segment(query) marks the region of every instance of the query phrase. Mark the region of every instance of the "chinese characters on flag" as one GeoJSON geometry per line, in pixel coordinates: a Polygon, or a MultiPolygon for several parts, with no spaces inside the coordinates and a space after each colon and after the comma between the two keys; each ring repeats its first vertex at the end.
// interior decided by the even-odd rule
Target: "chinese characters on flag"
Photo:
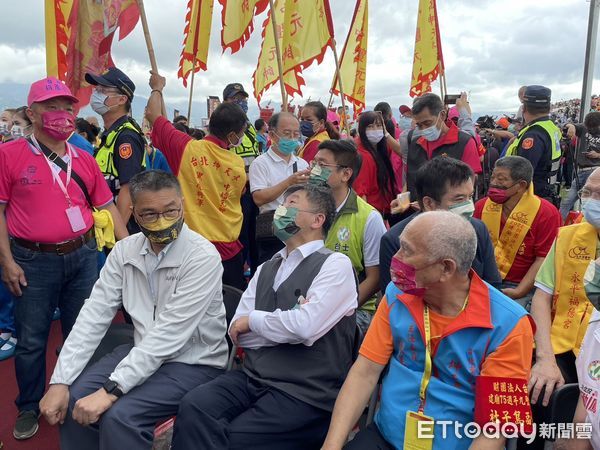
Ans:
{"type": "MultiPolygon", "coordinates": [[[[366,72],[367,58],[368,24],[368,0],[358,0],[356,6],[352,22],[340,60],[340,72],[345,98],[354,105],[354,117],[356,118],[365,107],[366,72]]],[[[336,71],[331,91],[336,95],[340,95],[340,88],[336,71]]]]}
{"type": "Polygon", "coordinates": [[[439,28],[437,15],[436,0],[419,0],[419,4],[416,33],[412,76],[409,96],[415,97],[431,91],[431,84],[439,75],[444,73],[444,68],[439,28]]]}
{"type": "MultiPolygon", "coordinates": [[[[258,61],[257,67],[253,75],[253,81],[254,95],[259,104],[264,92],[279,80],[279,72],[276,53],[275,40],[271,18],[273,11],[269,11],[267,18],[263,25],[262,37],[263,39],[258,61]]],[[[279,40],[280,48],[282,48],[283,28],[283,21],[285,9],[285,0],[277,0],[274,5],[275,21],[277,25],[277,36],[279,40]]],[[[289,95],[300,91],[294,74],[291,71],[284,75],[284,83],[286,91],[289,95]]]]}
{"type": "Polygon", "coordinates": [[[178,77],[183,79],[183,86],[187,86],[187,78],[191,71],[207,70],[207,64],[213,9],[214,0],[189,0],[186,18],[186,26],[184,32],[184,45],[179,66],[178,77]]]}
{"type": "Polygon", "coordinates": [[[67,84],[73,94],[79,98],[81,107],[89,103],[91,88],[84,79],[86,73],[102,73],[109,67],[114,66],[111,55],[111,47],[115,32],[119,27],[119,40],[124,39],[135,27],[139,18],[139,10],[136,0],[103,0],[102,2],[78,0],[46,0],[46,29],[48,64],[48,74],[56,76],[67,84]]]}

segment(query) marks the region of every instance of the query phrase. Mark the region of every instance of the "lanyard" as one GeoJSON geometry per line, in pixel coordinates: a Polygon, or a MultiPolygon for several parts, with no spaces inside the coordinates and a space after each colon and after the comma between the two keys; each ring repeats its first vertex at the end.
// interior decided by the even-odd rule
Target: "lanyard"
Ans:
{"type": "MultiPolygon", "coordinates": [[[[425,337],[425,369],[421,381],[419,393],[420,404],[418,412],[423,415],[426,396],[426,392],[431,377],[432,371],[431,337],[431,327],[429,311],[429,307],[425,304],[423,314],[425,337]]],[[[460,312],[464,311],[468,302],[468,295],[467,297],[460,312]]]]}
{"type": "MultiPolygon", "coordinates": [[[[69,207],[72,207],[72,202],[67,190],[67,188],[71,180],[72,168],[72,161],[73,159],[69,144],[66,142],[67,150],[67,154],[69,157],[67,164],[66,181],[66,186],[63,182],[59,174],[62,170],[62,169],[57,172],[53,168],[54,163],[51,164],[51,160],[42,152],[42,153],[47,164],[55,181],[65,196],[69,207]]],[[[32,140],[41,152],[38,142],[32,134],[32,140]]],[[[60,157],[56,153],[55,152],[56,158],[60,157]]]]}

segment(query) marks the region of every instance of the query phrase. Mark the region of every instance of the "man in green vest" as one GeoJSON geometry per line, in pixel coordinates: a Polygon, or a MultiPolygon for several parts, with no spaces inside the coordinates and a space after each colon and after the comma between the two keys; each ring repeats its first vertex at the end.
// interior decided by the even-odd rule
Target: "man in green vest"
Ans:
{"type": "MultiPolygon", "coordinates": [[[[255,237],[256,231],[256,219],[259,211],[253,199],[248,184],[246,190],[241,199],[242,209],[244,218],[240,235],[240,240],[244,247],[244,255],[245,259],[249,264],[251,269],[249,275],[254,273],[258,265],[258,248],[255,237]]],[[[246,172],[248,175],[250,164],[260,155],[259,146],[259,142],[257,138],[257,131],[249,120],[243,137],[237,145],[231,149],[233,151],[244,160],[246,172]]],[[[248,94],[240,83],[231,83],[226,86],[223,92],[223,102],[237,104],[246,114],[248,110],[248,94]]]]}
{"type": "Polygon", "coordinates": [[[353,142],[345,140],[326,140],[319,145],[319,150],[312,163],[311,183],[325,183],[330,186],[336,205],[336,216],[325,242],[326,247],[334,251],[343,253],[349,257],[358,277],[359,282],[358,305],[356,320],[363,336],[366,332],[376,309],[376,294],[379,290],[379,250],[381,238],[386,231],[383,219],[378,211],[357,195],[351,186],[360,169],[360,157],[353,142]]]}
{"type": "Polygon", "coordinates": [[[95,156],[114,196],[117,208],[123,220],[127,225],[131,234],[140,230],[132,219],[130,222],[132,202],[129,191],[129,180],[136,174],[145,170],[145,147],[146,143],[140,127],[130,116],[131,110],[131,104],[134,96],[135,86],[129,77],[116,67],[112,67],[102,74],[98,75],[89,73],[85,75],[86,82],[95,87],[89,103],[93,110],[102,117],[104,124],[104,130],[100,137],[101,141],[95,156]]]}
{"type": "Polygon", "coordinates": [[[547,87],[536,85],[526,86],[523,96],[523,114],[525,125],[518,136],[508,148],[506,154],[508,156],[522,156],[530,161],[534,169],[533,182],[535,195],[546,199],[558,206],[556,202],[560,200],[557,189],[557,174],[560,167],[561,152],[560,141],[562,137],[561,131],[550,119],[551,90],[547,87]]]}

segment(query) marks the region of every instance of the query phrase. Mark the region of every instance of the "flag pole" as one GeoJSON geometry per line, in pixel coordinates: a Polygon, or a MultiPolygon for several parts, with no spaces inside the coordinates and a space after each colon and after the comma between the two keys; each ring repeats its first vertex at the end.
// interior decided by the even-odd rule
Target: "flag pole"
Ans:
{"type": "MultiPolygon", "coordinates": [[[[343,88],[341,75],[340,72],[340,66],[336,48],[336,42],[334,38],[332,38],[332,47],[333,51],[337,77],[337,81],[339,85],[339,89],[341,100],[342,107],[344,116],[346,114],[346,107],[343,88]]],[[[348,136],[350,136],[350,131],[348,121],[346,116],[345,125],[346,131],[348,136]]]]}
{"type": "Polygon", "coordinates": [[[188,113],[187,117],[188,121],[188,125],[191,125],[191,120],[192,104],[194,85],[194,80],[196,71],[195,69],[196,59],[194,58],[193,66],[192,70],[190,86],[189,100],[188,107],[188,113]]]}
{"type": "Polygon", "coordinates": [[[269,0],[270,6],[271,25],[272,25],[274,36],[274,40],[277,59],[277,63],[279,72],[279,80],[281,92],[282,100],[282,111],[287,112],[287,98],[284,85],[283,74],[283,63],[280,45],[278,36],[277,31],[277,26],[275,17],[274,0],[269,0]]]}
{"type": "MultiPolygon", "coordinates": [[[[153,72],[158,73],[158,69],[154,49],[149,30],[149,28],[145,11],[143,0],[137,0],[145,40],[149,56],[151,67],[153,72]]],[[[165,103],[163,98],[161,95],[161,111],[163,116],[167,118],[165,103]]]]}

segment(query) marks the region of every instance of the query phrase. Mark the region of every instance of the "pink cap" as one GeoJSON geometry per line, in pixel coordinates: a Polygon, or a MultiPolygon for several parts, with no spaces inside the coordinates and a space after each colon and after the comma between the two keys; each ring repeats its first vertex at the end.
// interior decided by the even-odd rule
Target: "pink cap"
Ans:
{"type": "Polygon", "coordinates": [[[452,120],[453,119],[458,119],[460,114],[456,106],[453,107],[448,110],[448,119],[452,120]]]}
{"type": "Polygon", "coordinates": [[[338,123],[339,125],[340,120],[339,116],[335,112],[328,110],[327,115],[327,121],[328,121],[332,123],[338,123]]]}
{"type": "Polygon", "coordinates": [[[74,103],[78,103],[80,101],[74,96],[73,96],[69,88],[61,81],[54,77],[48,77],[35,82],[31,85],[28,97],[28,105],[30,108],[33,103],[43,102],[53,98],[62,97],[68,98],[70,100],[74,103]]]}

